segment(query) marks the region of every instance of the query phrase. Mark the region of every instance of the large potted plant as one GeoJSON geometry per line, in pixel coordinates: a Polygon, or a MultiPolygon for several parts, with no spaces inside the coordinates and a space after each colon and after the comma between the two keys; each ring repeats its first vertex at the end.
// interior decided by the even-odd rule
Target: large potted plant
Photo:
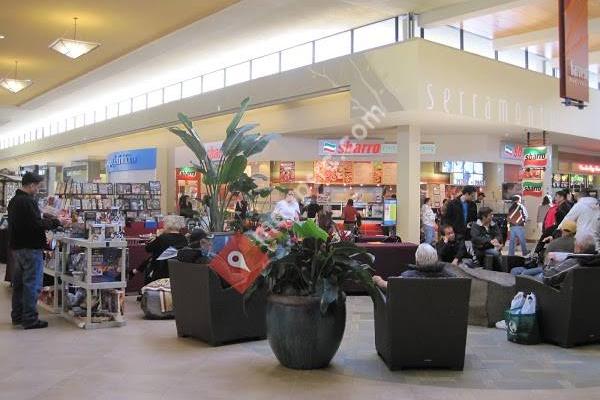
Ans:
{"type": "Polygon", "coordinates": [[[254,235],[255,239],[272,258],[262,274],[263,278],[246,292],[246,297],[251,298],[255,295],[254,290],[267,286],[267,335],[270,346],[281,364],[292,369],[313,369],[326,367],[337,351],[344,333],[346,317],[345,295],[342,289],[343,283],[349,280],[362,284],[373,297],[378,292],[373,283],[370,271],[374,257],[351,242],[335,241],[312,221],[312,219],[302,223],[280,222],[276,224],[270,223],[259,227],[254,235]]]}
{"type": "MultiPolygon", "coordinates": [[[[212,345],[218,345],[243,340],[265,338],[265,291],[260,292],[250,303],[244,304],[243,296],[227,285],[205,264],[193,264],[169,260],[171,286],[177,331],[179,336],[198,338],[212,345]]],[[[188,117],[181,113],[177,115],[184,128],[172,127],[168,129],[181,138],[195,155],[198,161],[192,163],[200,172],[207,191],[206,202],[208,214],[208,229],[215,237],[213,241],[213,251],[218,252],[225,244],[227,238],[230,232],[226,232],[227,208],[235,192],[241,190],[253,180],[244,173],[248,158],[263,151],[273,135],[262,135],[252,132],[256,124],[239,125],[250,100],[246,98],[226,130],[226,136],[221,147],[221,154],[218,160],[210,159],[197,131],[188,117]]]]}

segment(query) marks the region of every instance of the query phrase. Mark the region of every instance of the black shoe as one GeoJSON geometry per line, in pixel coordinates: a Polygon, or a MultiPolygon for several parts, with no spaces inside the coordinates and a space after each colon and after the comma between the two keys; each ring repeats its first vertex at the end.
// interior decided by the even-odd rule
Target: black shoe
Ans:
{"type": "Polygon", "coordinates": [[[48,322],[42,320],[38,320],[33,323],[28,325],[24,325],[23,328],[23,329],[27,330],[32,329],[40,329],[47,328],[48,326],[48,322]]]}
{"type": "Polygon", "coordinates": [[[18,326],[22,325],[22,320],[12,320],[12,325],[14,326],[18,326]]]}

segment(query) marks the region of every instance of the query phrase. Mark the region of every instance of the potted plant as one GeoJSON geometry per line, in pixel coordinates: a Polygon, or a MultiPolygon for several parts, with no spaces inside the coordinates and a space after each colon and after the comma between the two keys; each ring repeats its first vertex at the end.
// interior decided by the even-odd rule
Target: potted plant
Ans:
{"type": "Polygon", "coordinates": [[[351,280],[363,285],[373,297],[377,292],[370,273],[374,257],[363,249],[350,242],[335,241],[311,220],[299,223],[280,221],[266,223],[258,228],[254,234],[254,238],[272,258],[262,274],[264,279],[259,281],[245,293],[250,299],[256,289],[266,285],[267,295],[267,336],[273,352],[282,365],[295,369],[313,369],[327,367],[339,347],[344,333],[346,318],[345,295],[342,289],[344,281],[351,280]]]}
{"type": "MultiPolygon", "coordinates": [[[[243,296],[223,283],[221,279],[205,264],[182,263],[176,260],[169,260],[170,279],[178,336],[198,338],[212,345],[218,345],[243,340],[264,338],[266,330],[264,318],[266,305],[264,289],[248,304],[244,304],[243,296]]],[[[262,135],[252,132],[257,124],[239,125],[250,101],[246,97],[226,130],[226,136],[221,146],[220,156],[218,160],[210,159],[197,131],[188,117],[181,113],[177,115],[184,128],[172,127],[168,129],[181,138],[198,159],[192,163],[200,172],[208,194],[203,200],[207,210],[208,229],[215,237],[213,241],[213,252],[218,252],[225,244],[230,232],[226,232],[227,209],[234,193],[253,180],[244,173],[248,158],[263,151],[269,141],[275,135],[262,135]]]]}
{"type": "Polygon", "coordinates": [[[275,135],[271,134],[263,135],[252,132],[259,124],[247,124],[239,126],[249,103],[249,98],[245,98],[242,102],[239,110],[233,118],[226,130],[226,136],[220,148],[220,156],[218,160],[211,160],[191,120],[184,113],[179,113],[178,117],[184,128],[176,127],[169,127],[170,131],[178,136],[193,153],[198,161],[191,164],[202,174],[202,179],[207,191],[205,200],[208,211],[208,227],[213,234],[220,235],[225,231],[227,208],[235,191],[231,188],[247,178],[245,171],[249,157],[258,154],[264,150],[269,142],[275,135]]]}

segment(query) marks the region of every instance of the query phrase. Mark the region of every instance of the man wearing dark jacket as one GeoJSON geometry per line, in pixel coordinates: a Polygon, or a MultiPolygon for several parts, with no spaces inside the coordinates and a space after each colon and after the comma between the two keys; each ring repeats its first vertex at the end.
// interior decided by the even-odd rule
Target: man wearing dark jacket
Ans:
{"type": "Polygon", "coordinates": [[[42,179],[39,175],[27,172],[22,179],[22,188],[18,189],[8,206],[8,221],[10,241],[10,248],[13,253],[15,268],[12,280],[13,291],[12,296],[12,311],[11,315],[13,326],[22,325],[24,329],[36,329],[48,327],[48,322],[39,320],[36,307],[39,294],[41,289],[43,276],[43,249],[46,244],[45,230],[59,227],[58,219],[42,219],[40,210],[34,197],[39,192],[39,185],[42,179]]]}
{"type": "Polygon", "coordinates": [[[440,261],[458,265],[464,258],[469,257],[463,240],[457,239],[452,226],[447,225],[443,229],[443,240],[438,241],[437,246],[437,252],[440,261]]]}
{"type": "Polygon", "coordinates": [[[469,240],[469,228],[471,224],[477,220],[477,206],[474,200],[476,193],[476,189],[472,186],[465,186],[462,191],[462,195],[458,198],[448,202],[445,218],[445,223],[452,226],[458,239],[469,240]]]}
{"type": "Polygon", "coordinates": [[[480,265],[484,267],[485,256],[489,255],[493,256],[493,270],[500,270],[501,264],[501,250],[503,246],[502,241],[502,235],[498,226],[493,221],[493,217],[492,210],[487,207],[482,207],[478,213],[478,219],[476,223],[472,224],[471,231],[471,238],[474,251],[480,265]]]}

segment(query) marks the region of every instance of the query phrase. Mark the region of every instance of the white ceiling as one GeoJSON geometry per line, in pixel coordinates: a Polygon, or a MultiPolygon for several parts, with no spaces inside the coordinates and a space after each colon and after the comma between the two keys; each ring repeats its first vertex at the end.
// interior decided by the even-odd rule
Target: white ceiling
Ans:
{"type": "Polygon", "coordinates": [[[0,134],[41,126],[44,120],[72,116],[85,110],[112,103],[227,66],[358,26],[404,13],[410,10],[421,11],[456,3],[465,0],[301,0],[244,0],[239,3],[151,43],[39,97],[18,108],[0,106],[0,134]]]}

